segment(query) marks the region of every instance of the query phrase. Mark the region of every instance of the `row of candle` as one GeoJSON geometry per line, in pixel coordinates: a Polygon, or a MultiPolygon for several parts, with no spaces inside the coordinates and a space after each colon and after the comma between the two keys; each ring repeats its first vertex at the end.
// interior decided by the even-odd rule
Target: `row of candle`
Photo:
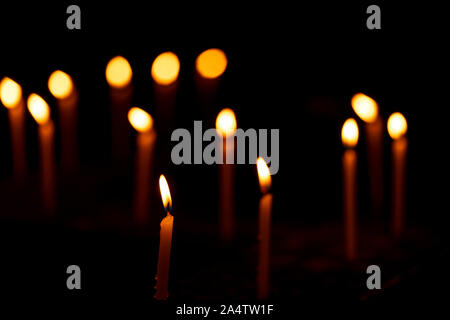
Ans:
{"type": "MultiPolygon", "coordinates": [[[[356,182],[357,154],[354,149],[359,139],[359,129],[355,119],[349,118],[343,123],[341,135],[345,150],[342,158],[343,174],[343,205],[345,232],[345,247],[348,260],[355,260],[357,256],[357,193],[356,182]]],[[[366,135],[368,150],[369,172],[372,208],[376,211],[381,208],[382,191],[381,176],[382,158],[381,154],[382,146],[383,123],[378,111],[378,105],[375,100],[361,93],[354,95],[351,101],[353,109],[360,119],[364,121],[366,129],[366,135]]],[[[392,214],[391,219],[392,233],[395,238],[399,238],[403,231],[405,216],[405,180],[407,141],[405,136],[407,129],[407,121],[401,113],[395,112],[389,116],[387,123],[387,129],[389,136],[393,139],[392,146],[392,214]]]]}
{"type": "MultiPolygon", "coordinates": [[[[153,150],[156,137],[153,120],[149,113],[140,108],[128,106],[127,118],[129,122],[137,132],[136,141],[137,145],[135,183],[135,214],[138,221],[145,222],[149,209],[149,196],[153,150]]],[[[51,75],[48,83],[50,91],[57,100],[62,130],[62,165],[70,171],[76,169],[76,113],[78,93],[71,77],[58,69],[51,75]]],[[[29,111],[39,125],[43,201],[46,211],[50,212],[54,210],[56,205],[55,198],[54,126],[50,116],[50,107],[38,94],[31,94],[27,101],[29,111]]],[[[351,260],[356,259],[356,153],[354,149],[358,140],[358,128],[355,119],[349,119],[344,124],[342,131],[342,140],[346,150],[343,157],[344,208],[347,257],[351,260]]],[[[259,254],[257,287],[259,298],[267,298],[269,294],[270,239],[272,196],[270,192],[271,178],[267,165],[262,158],[257,158],[257,168],[262,195],[259,206],[259,254]]],[[[9,111],[13,157],[14,176],[19,180],[24,177],[26,168],[24,146],[24,135],[20,133],[24,126],[24,103],[20,86],[10,78],[4,78],[0,84],[0,98],[9,111]]],[[[394,159],[394,229],[396,234],[400,234],[404,212],[404,164],[406,141],[403,136],[406,131],[406,122],[401,114],[396,113],[388,119],[388,132],[395,140],[393,145],[394,159]]],[[[159,181],[162,199],[167,215],[161,223],[156,299],[166,299],[168,295],[168,279],[173,221],[170,193],[165,177],[161,176],[159,181]]],[[[352,100],[352,106],[359,117],[366,122],[369,151],[369,161],[375,162],[371,172],[382,164],[370,159],[378,159],[379,151],[377,147],[381,140],[380,119],[376,102],[368,96],[357,94],[352,100]]],[[[219,220],[221,240],[228,242],[233,238],[234,222],[233,193],[233,165],[223,164],[220,168],[220,205],[219,220]]],[[[177,56],[169,51],[158,56],[153,63],[151,72],[153,80],[160,85],[166,86],[171,84],[177,79],[180,65],[177,56]]],[[[210,49],[199,55],[196,63],[198,73],[205,78],[213,79],[219,77],[225,70],[227,63],[225,54],[217,49],[210,49]]],[[[132,70],[127,60],[121,56],[111,59],[106,68],[106,80],[113,90],[125,90],[131,84],[132,70]]],[[[234,156],[234,144],[233,135],[237,127],[235,114],[231,109],[224,109],[218,115],[216,121],[216,129],[225,141],[223,145],[223,156],[227,157],[234,156]]],[[[372,178],[380,175],[371,173],[372,178]]]]}

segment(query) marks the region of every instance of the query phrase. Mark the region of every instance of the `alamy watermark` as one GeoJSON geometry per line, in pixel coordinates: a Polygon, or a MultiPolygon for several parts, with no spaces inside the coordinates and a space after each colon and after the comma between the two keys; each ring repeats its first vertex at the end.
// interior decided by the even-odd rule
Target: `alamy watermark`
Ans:
{"type": "MultiPolygon", "coordinates": [[[[184,128],[179,128],[173,131],[171,137],[171,142],[179,142],[172,148],[171,155],[172,162],[177,165],[184,164],[224,164],[222,149],[223,151],[224,140],[215,128],[209,128],[203,132],[202,121],[194,121],[194,133],[192,138],[190,131],[184,128]],[[203,142],[209,143],[203,147],[203,142]]],[[[277,174],[279,167],[279,129],[270,129],[270,155],[268,150],[269,134],[269,129],[259,129],[257,130],[252,128],[245,130],[238,128],[233,135],[228,136],[225,141],[227,148],[225,163],[230,164],[235,164],[234,154],[236,154],[236,164],[255,164],[258,156],[262,157],[268,165],[271,175],[277,174]],[[231,147],[234,152],[229,152],[231,147]]]]}

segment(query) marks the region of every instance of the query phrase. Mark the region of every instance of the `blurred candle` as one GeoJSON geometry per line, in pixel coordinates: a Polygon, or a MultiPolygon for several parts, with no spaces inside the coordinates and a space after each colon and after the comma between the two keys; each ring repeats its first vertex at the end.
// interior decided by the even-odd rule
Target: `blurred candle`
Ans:
{"type": "Polygon", "coordinates": [[[346,120],[342,128],[341,137],[345,149],[342,160],[343,172],[343,204],[345,233],[345,248],[346,256],[349,261],[355,260],[357,255],[357,206],[356,183],[357,154],[354,148],[357,144],[359,135],[358,127],[356,121],[352,118],[346,120]]]}
{"type": "Polygon", "coordinates": [[[13,178],[16,183],[23,183],[27,171],[26,160],[25,128],[25,109],[21,86],[13,80],[5,76],[0,83],[0,98],[3,104],[8,110],[9,123],[11,139],[12,160],[13,178]]]}
{"type": "Polygon", "coordinates": [[[50,76],[48,82],[48,87],[53,96],[57,99],[58,111],[60,124],[59,125],[61,133],[61,163],[62,169],[65,174],[73,174],[76,170],[78,166],[77,124],[77,111],[78,94],[71,77],[66,73],[57,69],[50,76]]]}
{"type": "Polygon", "coordinates": [[[225,71],[228,63],[226,55],[222,50],[216,48],[212,48],[202,52],[196,59],[196,69],[195,78],[196,86],[199,98],[206,114],[207,112],[206,118],[209,118],[208,114],[213,109],[214,101],[216,97],[221,77],[225,71]]]}
{"type": "Polygon", "coordinates": [[[54,139],[54,124],[50,117],[50,109],[48,105],[39,95],[32,93],[28,98],[27,102],[28,108],[32,116],[38,125],[40,152],[40,164],[42,187],[42,193],[44,210],[49,213],[53,212],[56,208],[55,171],[54,139]]]}
{"type": "Polygon", "coordinates": [[[116,56],[108,62],[105,73],[106,79],[110,87],[111,110],[112,124],[112,148],[114,159],[120,162],[127,160],[130,152],[129,137],[129,130],[127,120],[127,113],[131,106],[132,88],[131,80],[133,75],[131,67],[128,61],[123,56],[116,56]]]}
{"type": "Polygon", "coordinates": [[[134,205],[135,217],[138,222],[145,224],[148,222],[148,216],[150,208],[150,184],[152,173],[154,144],[156,138],[156,134],[153,128],[153,119],[147,112],[137,107],[134,107],[129,110],[128,115],[129,122],[137,132],[136,139],[135,187],[134,194],[134,205]]]}
{"type": "Polygon", "coordinates": [[[161,222],[159,255],[158,260],[156,280],[156,293],[154,297],[158,300],[166,300],[168,297],[168,285],[169,273],[170,259],[173,224],[173,217],[170,212],[172,207],[172,202],[169,188],[164,175],[161,175],[159,181],[160,191],[164,207],[167,213],[167,215],[161,222]]]}
{"type": "Polygon", "coordinates": [[[270,193],[271,183],[271,176],[266,162],[260,157],[257,160],[257,168],[260,188],[263,195],[260,200],[259,205],[259,251],[258,274],[258,282],[257,295],[259,299],[268,299],[270,288],[270,241],[272,205],[272,194],[270,193]]]}
{"type": "Polygon", "coordinates": [[[365,123],[365,127],[369,173],[371,206],[373,213],[378,215],[381,213],[383,202],[383,151],[383,122],[382,118],[379,114],[378,105],[375,100],[366,95],[361,93],[357,93],[352,98],[351,103],[354,111],[365,123]]]}
{"type": "Polygon", "coordinates": [[[221,241],[224,243],[229,243],[233,237],[234,231],[234,152],[234,135],[237,126],[235,114],[232,109],[226,108],[219,113],[216,119],[216,129],[219,135],[223,140],[223,145],[221,159],[225,158],[224,163],[219,165],[219,215],[220,233],[221,241]]]}
{"type": "Polygon", "coordinates": [[[387,126],[389,135],[393,140],[391,147],[392,147],[392,232],[394,237],[396,238],[400,237],[403,231],[405,222],[405,183],[406,169],[407,139],[405,136],[407,129],[407,122],[404,116],[401,113],[397,112],[391,115],[388,119],[387,126]]]}
{"type": "MultiPolygon", "coordinates": [[[[172,52],[165,52],[158,55],[153,62],[151,69],[151,74],[153,81],[156,109],[156,117],[161,125],[160,129],[162,129],[170,131],[171,121],[173,116],[174,106],[175,106],[178,81],[177,81],[180,69],[180,63],[176,54],[172,52]]],[[[166,133],[162,130],[160,130],[161,132],[166,133]]]]}

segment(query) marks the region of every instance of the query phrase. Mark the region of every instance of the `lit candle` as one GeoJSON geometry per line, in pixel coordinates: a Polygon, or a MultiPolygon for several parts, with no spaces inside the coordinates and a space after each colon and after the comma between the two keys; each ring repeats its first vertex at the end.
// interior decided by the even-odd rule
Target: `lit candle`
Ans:
{"type": "Polygon", "coordinates": [[[225,162],[219,165],[219,215],[220,233],[221,241],[224,243],[229,243],[233,237],[234,231],[234,165],[234,135],[237,126],[235,114],[231,109],[226,108],[219,113],[216,119],[216,129],[223,142],[222,154],[220,158],[223,160],[225,155],[225,162]]]}
{"type": "Polygon", "coordinates": [[[397,238],[402,234],[405,222],[405,181],[406,169],[407,139],[405,136],[407,129],[407,122],[404,116],[401,113],[397,112],[391,115],[388,119],[387,126],[389,135],[393,139],[392,146],[392,232],[394,237],[397,238]]]}
{"type": "Polygon", "coordinates": [[[27,172],[26,161],[25,127],[25,109],[21,86],[13,80],[5,76],[0,83],[0,98],[3,104],[8,110],[9,124],[10,128],[11,142],[12,157],[13,177],[15,182],[22,183],[27,172]]]}
{"type": "Polygon", "coordinates": [[[170,131],[171,121],[173,115],[174,107],[175,106],[178,81],[177,81],[180,69],[180,63],[176,54],[172,52],[165,52],[158,55],[153,62],[151,69],[151,74],[153,81],[153,85],[155,97],[156,113],[156,117],[160,120],[161,128],[164,128],[170,131]]]}
{"type": "Polygon", "coordinates": [[[112,124],[112,148],[114,159],[120,162],[127,160],[130,152],[129,137],[129,130],[127,120],[127,113],[131,106],[132,88],[131,80],[133,75],[131,67],[129,63],[124,57],[116,56],[109,61],[105,70],[106,79],[110,87],[111,110],[112,124]]]}
{"type": "Polygon", "coordinates": [[[368,166],[369,170],[370,192],[370,196],[373,213],[378,215],[381,213],[383,202],[383,190],[382,186],[383,170],[383,121],[378,111],[378,105],[375,100],[361,93],[353,95],[351,102],[354,111],[365,123],[365,127],[367,150],[368,166]]]}
{"type": "Polygon", "coordinates": [[[345,250],[347,259],[351,261],[356,259],[357,253],[356,242],[357,244],[357,208],[356,181],[357,155],[354,148],[357,144],[359,135],[358,127],[356,121],[352,118],[346,120],[342,128],[341,137],[342,135],[342,143],[346,149],[344,152],[342,160],[343,170],[343,204],[345,233],[345,250]]]}
{"type": "Polygon", "coordinates": [[[71,77],[63,71],[57,70],[50,75],[48,82],[48,87],[53,96],[57,99],[59,120],[60,122],[59,126],[61,133],[61,164],[64,174],[71,174],[75,172],[78,166],[77,126],[77,110],[78,94],[71,77]]]}
{"type": "MultiPolygon", "coordinates": [[[[208,113],[214,108],[211,108],[214,104],[222,74],[225,72],[228,62],[225,54],[221,49],[213,48],[204,51],[196,58],[196,68],[195,79],[197,90],[200,100],[200,102],[203,107],[205,112],[208,113]]],[[[206,117],[209,118],[208,114],[206,117]]]]}
{"type": "Polygon", "coordinates": [[[257,295],[259,299],[267,299],[269,295],[270,281],[270,238],[271,228],[272,194],[270,193],[271,183],[271,177],[270,172],[266,163],[260,156],[257,160],[257,168],[260,188],[263,195],[260,200],[259,205],[259,251],[258,274],[258,282],[257,295]]]}
{"type": "Polygon", "coordinates": [[[156,135],[155,131],[153,128],[153,119],[147,112],[137,107],[134,107],[129,110],[128,115],[129,122],[137,132],[136,141],[135,187],[134,194],[134,208],[136,220],[142,224],[146,224],[148,220],[148,215],[150,207],[150,185],[153,162],[153,154],[156,135]]]}
{"type": "Polygon", "coordinates": [[[170,258],[173,224],[173,217],[170,212],[172,207],[172,202],[169,188],[164,175],[161,175],[159,181],[160,190],[163,204],[166,211],[167,215],[161,222],[159,255],[158,260],[156,280],[156,293],[154,297],[158,300],[166,300],[168,297],[168,284],[169,274],[170,258]]]}
{"type": "Polygon", "coordinates": [[[54,144],[54,124],[50,117],[50,109],[48,105],[38,94],[31,93],[27,101],[28,109],[38,125],[40,152],[40,164],[42,187],[43,204],[45,212],[53,212],[56,207],[55,178],[55,167],[54,144]]]}

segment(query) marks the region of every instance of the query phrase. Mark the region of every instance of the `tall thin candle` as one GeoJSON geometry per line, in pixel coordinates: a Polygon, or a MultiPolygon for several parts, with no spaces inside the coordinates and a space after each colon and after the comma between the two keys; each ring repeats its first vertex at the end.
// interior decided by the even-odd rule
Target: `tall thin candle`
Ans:
{"type": "Polygon", "coordinates": [[[359,132],[356,121],[352,118],[346,120],[342,128],[341,137],[342,135],[342,142],[346,150],[345,150],[342,158],[343,174],[343,206],[344,216],[345,238],[345,252],[346,256],[349,261],[355,260],[357,256],[357,208],[356,181],[357,155],[354,149],[358,142],[359,132]]]}
{"type": "Polygon", "coordinates": [[[407,129],[407,122],[404,116],[401,113],[397,112],[391,115],[388,119],[387,126],[389,135],[393,139],[392,144],[392,223],[392,232],[394,237],[396,238],[400,237],[403,232],[405,221],[405,188],[406,166],[406,160],[408,140],[405,136],[407,129]]]}
{"type": "Polygon", "coordinates": [[[166,178],[161,174],[159,181],[161,195],[164,207],[168,215],[161,221],[160,242],[156,280],[156,290],[155,299],[160,300],[166,300],[169,294],[168,289],[169,271],[173,224],[174,219],[170,212],[172,207],[172,202],[170,192],[166,178]]]}
{"type": "Polygon", "coordinates": [[[258,280],[257,283],[257,297],[260,299],[268,299],[270,288],[270,242],[271,226],[272,204],[272,194],[270,193],[271,183],[271,177],[269,169],[265,161],[260,156],[257,160],[257,168],[260,188],[263,195],[260,200],[259,205],[259,234],[258,238],[259,242],[258,280]]]}

